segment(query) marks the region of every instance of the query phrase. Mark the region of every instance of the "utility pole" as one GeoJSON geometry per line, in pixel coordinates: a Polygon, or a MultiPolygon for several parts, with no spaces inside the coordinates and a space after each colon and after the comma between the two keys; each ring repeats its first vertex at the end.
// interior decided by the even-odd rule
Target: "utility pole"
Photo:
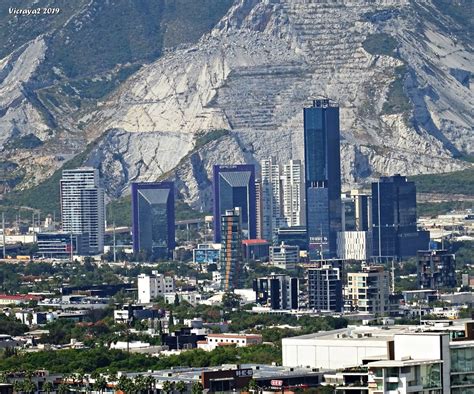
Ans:
{"type": "Polygon", "coordinates": [[[392,265],[391,269],[392,273],[392,281],[391,285],[392,289],[392,294],[395,294],[395,271],[394,260],[392,257],[392,265]]]}

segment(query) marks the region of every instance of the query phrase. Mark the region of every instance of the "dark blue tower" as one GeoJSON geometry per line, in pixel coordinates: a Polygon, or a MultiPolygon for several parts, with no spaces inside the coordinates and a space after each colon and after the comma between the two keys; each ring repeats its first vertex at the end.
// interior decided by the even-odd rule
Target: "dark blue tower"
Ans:
{"type": "Polygon", "coordinates": [[[242,229],[244,239],[256,239],[256,199],[255,176],[255,165],[214,165],[213,171],[214,207],[214,239],[216,243],[221,243],[221,231],[220,220],[221,216],[225,214],[226,210],[232,210],[235,208],[240,208],[242,229]]]}
{"type": "Polygon", "coordinates": [[[134,253],[145,252],[151,260],[171,258],[175,245],[175,219],[174,196],[174,182],[159,182],[157,183],[132,183],[131,187],[132,195],[132,225],[133,247],[134,253]]]}
{"type": "Polygon", "coordinates": [[[340,148],[339,107],[333,104],[327,99],[313,100],[313,107],[304,108],[304,135],[305,169],[306,217],[310,257],[315,258],[321,258],[336,257],[337,249],[337,233],[342,230],[340,148]]]}

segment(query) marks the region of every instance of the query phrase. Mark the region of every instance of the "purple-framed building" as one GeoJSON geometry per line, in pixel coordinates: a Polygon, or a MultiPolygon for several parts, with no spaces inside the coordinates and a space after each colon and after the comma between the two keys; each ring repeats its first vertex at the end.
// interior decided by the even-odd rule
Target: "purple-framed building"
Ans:
{"type": "Polygon", "coordinates": [[[214,165],[213,170],[214,212],[214,239],[216,243],[221,243],[221,235],[220,220],[221,216],[225,214],[226,210],[231,210],[237,207],[241,209],[242,229],[243,237],[249,239],[256,239],[256,199],[255,176],[255,166],[252,164],[240,164],[238,165],[214,165]]]}
{"type": "Polygon", "coordinates": [[[151,260],[171,258],[175,245],[175,217],[174,196],[175,194],[173,182],[159,182],[155,183],[131,183],[132,201],[132,231],[133,247],[134,253],[145,252],[151,260]]]}

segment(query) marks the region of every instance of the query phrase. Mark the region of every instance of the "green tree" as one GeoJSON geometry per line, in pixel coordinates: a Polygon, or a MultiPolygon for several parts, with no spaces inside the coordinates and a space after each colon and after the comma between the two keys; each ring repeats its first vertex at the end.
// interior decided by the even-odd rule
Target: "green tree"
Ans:
{"type": "Polygon", "coordinates": [[[69,392],[69,389],[67,385],[63,383],[59,385],[57,391],[58,394],[65,394],[69,392]]]}
{"type": "Polygon", "coordinates": [[[92,386],[94,391],[97,391],[101,393],[106,389],[107,385],[107,380],[102,376],[98,376],[95,380],[92,386]]]}
{"type": "Polygon", "coordinates": [[[201,382],[194,382],[192,386],[192,394],[202,394],[204,389],[204,388],[201,382]]]}
{"type": "Polygon", "coordinates": [[[177,391],[181,394],[183,394],[187,389],[186,383],[183,381],[178,381],[175,387],[177,391]]]}
{"type": "Polygon", "coordinates": [[[174,383],[170,381],[164,381],[162,385],[162,390],[167,394],[171,393],[173,391],[174,387],[174,383]]]}
{"type": "Polygon", "coordinates": [[[147,392],[153,392],[155,391],[156,379],[151,375],[147,375],[146,377],[145,375],[145,380],[146,384],[147,392]]]}
{"type": "Polygon", "coordinates": [[[50,394],[53,390],[54,392],[54,386],[52,382],[48,381],[47,381],[43,384],[42,389],[42,391],[47,392],[45,393],[50,394]]]}

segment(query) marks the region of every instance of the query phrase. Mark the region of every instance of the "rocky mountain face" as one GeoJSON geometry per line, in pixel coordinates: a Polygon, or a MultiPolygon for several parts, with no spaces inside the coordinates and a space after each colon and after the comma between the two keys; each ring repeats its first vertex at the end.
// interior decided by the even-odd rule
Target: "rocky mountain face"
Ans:
{"type": "MultiPolygon", "coordinates": [[[[129,182],[170,178],[175,180],[185,201],[197,208],[207,210],[209,206],[212,164],[254,162],[272,155],[283,162],[292,157],[301,159],[303,151],[302,108],[318,97],[328,97],[338,102],[341,108],[342,152],[344,183],[349,186],[383,174],[412,174],[455,171],[472,165],[463,159],[474,152],[473,109],[474,102],[470,79],[474,70],[474,59],[467,22],[461,9],[470,5],[467,1],[449,2],[442,0],[235,0],[229,9],[220,8],[213,28],[196,42],[176,46],[146,58],[147,50],[133,62],[115,66],[112,60],[105,71],[93,71],[101,76],[73,77],[53,68],[55,84],[41,88],[37,71],[44,68],[51,40],[46,33],[30,40],[0,61],[0,140],[3,144],[1,160],[12,169],[9,174],[21,173],[21,177],[7,187],[25,187],[45,178],[69,156],[80,151],[88,141],[99,141],[86,160],[101,169],[109,197],[115,198],[127,193],[129,182]],[[106,84],[105,95],[99,88],[106,84]]],[[[92,12],[86,4],[82,14],[101,15],[101,9],[92,12]]]]}

